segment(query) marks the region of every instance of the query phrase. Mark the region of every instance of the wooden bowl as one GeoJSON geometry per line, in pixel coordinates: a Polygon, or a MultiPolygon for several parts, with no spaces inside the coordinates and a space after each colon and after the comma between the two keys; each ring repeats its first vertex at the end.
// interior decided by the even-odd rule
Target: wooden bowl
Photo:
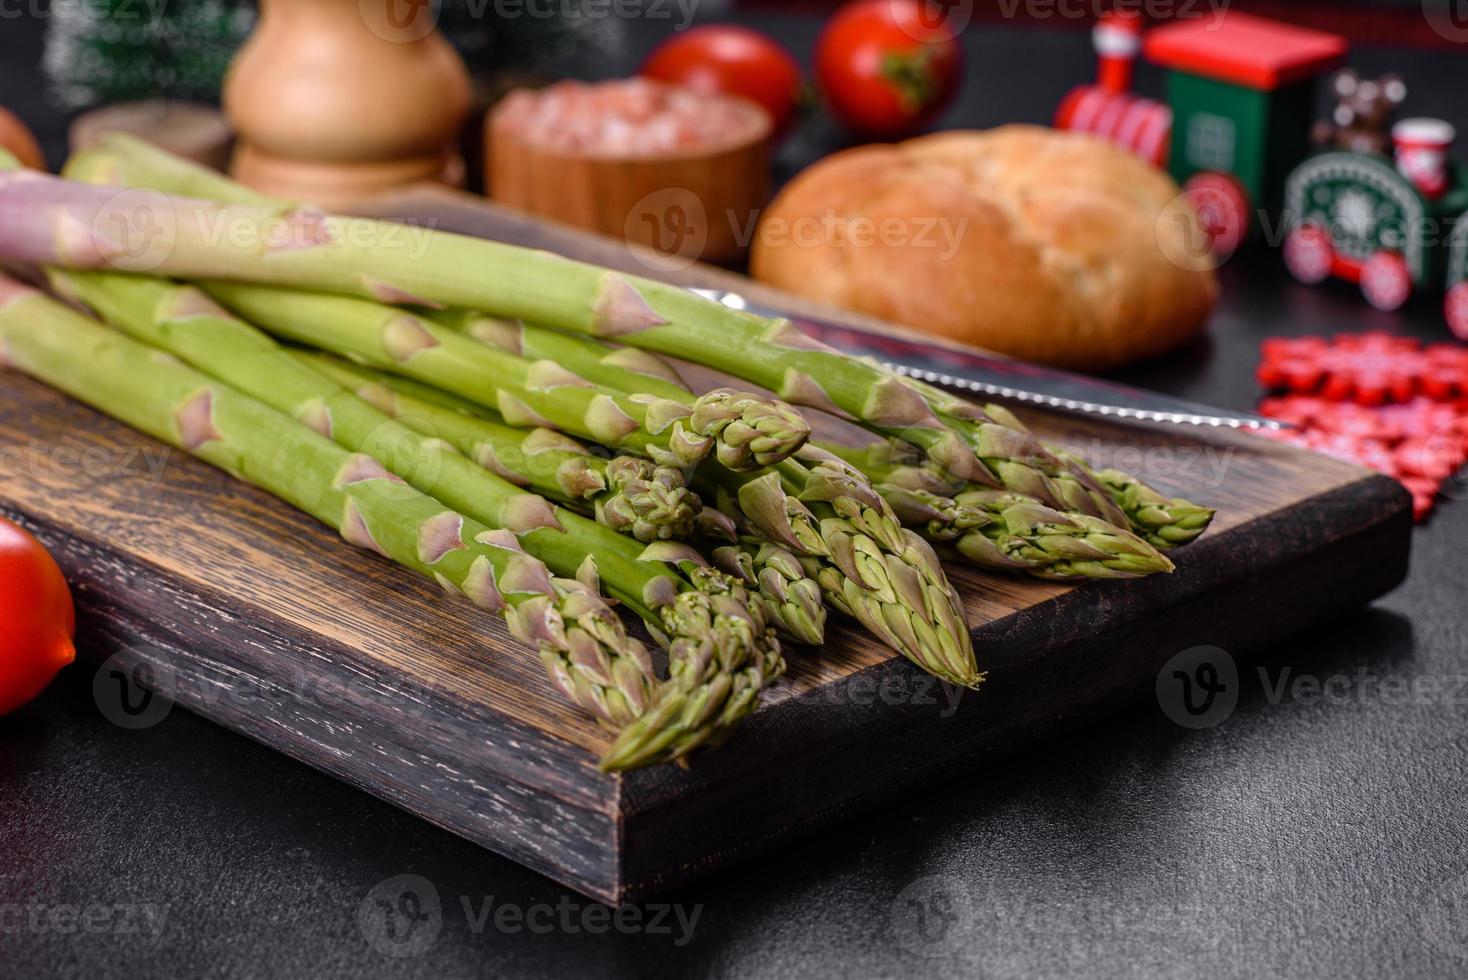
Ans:
{"type": "Polygon", "coordinates": [[[632,153],[570,146],[523,131],[523,117],[510,97],[498,105],[486,122],[487,193],[493,200],[561,223],[605,234],[676,256],[675,264],[690,261],[737,262],[746,252],[770,188],[772,122],[758,105],[735,98],[696,96],[715,99],[729,124],[718,138],[696,145],[632,153]]]}

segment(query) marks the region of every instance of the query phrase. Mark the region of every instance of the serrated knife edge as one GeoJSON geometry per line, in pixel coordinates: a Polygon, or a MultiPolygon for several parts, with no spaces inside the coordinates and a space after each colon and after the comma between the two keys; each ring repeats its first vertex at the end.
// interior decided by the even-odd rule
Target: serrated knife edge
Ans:
{"type": "MultiPolygon", "coordinates": [[[[884,366],[900,374],[928,383],[971,393],[1036,405],[1061,411],[1139,422],[1255,430],[1281,430],[1289,427],[1280,421],[1249,414],[1223,412],[1182,400],[1137,389],[1135,394],[1142,399],[1164,399],[1176,408],[1160,409],[1073,398],[994,383],[877,358],[884,366]]],[[[763,308],[730,291],[713,289],[691,289],[695,293],[734,309],[766,316],[786,316],[778,311],[763,308]]],[[[1027,365],[1027,371],[1047,373],[1071,383],[1100,384],[1084,377],[1056,370],[1027,365]]],[[[796,316],[795,322],[807,322],[818,328],[832,328],[859,336],[867,336],[869,331],[847,325],[828,325],[807,317],[796,316]]],[[[881,334],[883,342],[909,345],[915,352],[924,349],[921,342],[881,334]]],[[[1107,387],[1125,393],[1126,387],[1107,383],[1107,387]]]]}

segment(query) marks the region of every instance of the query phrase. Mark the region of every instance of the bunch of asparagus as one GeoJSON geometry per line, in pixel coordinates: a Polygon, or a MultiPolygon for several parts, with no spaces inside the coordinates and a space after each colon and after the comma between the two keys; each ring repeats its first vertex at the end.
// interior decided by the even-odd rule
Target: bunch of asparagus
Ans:
{"type": "Polygon", "coordinates": [[[818,344],[784,321],[759,320],[663,284],[511,246],[373,221],[333,216],[264,198],[216,174],[120,136],[74,158],[64,180],[7,167],[0,175],[0,262],[45,270],[50,291],[100,318],[106,327],[11,279],[0,280],[0,349],[6,362],[273,493],[337,528],[345,539],[420,572],[506,618],[514,635],[535,649],[557,687],[616,735],[601,764],[612,771],[678,759],[730,736],[785,665],[780,639],[821,644],[829,608],[852,618],[921,668],[960,686],[981,683],[961,600],[945,574],[938,551],[987,567],[1063,579],[1138,577],[1173,568],[1164,552],[1202,534],[1212,512],[1044,446],[1001,406],[979,407],[818,344]],[[816,444],[801,407],[842,417],[881,438],[871,445],[816,444]],[[776,396],[729,387],[695,393],[665,355],[706,365],[776,396]],[[668,653],[666,677],[609,604],[627,608],[668,653]]]}

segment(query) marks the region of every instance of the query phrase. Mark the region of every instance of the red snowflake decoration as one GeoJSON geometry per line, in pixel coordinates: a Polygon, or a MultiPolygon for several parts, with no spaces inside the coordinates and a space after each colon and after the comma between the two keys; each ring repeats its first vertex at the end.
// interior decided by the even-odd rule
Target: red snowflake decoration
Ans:
{"type": "Polygon", "coordinates": [[[1318,337],[1269,339],[1263,343],[1257,377],[1261,385],[1270,390],[1287,390],[1339,401],[1351,400],[1367,406],[1406,401],[1419,395],[1440,401],[1468,399],[1468,347],[1450,344],[1424,346],[1415,340],[1376,331],[1353,335],[1340,335],[1330,340],[1318,337]]]}
{"type": "Polygon", "coordinates": [[[1260,413],[1289,423],[1294,427],[1268,436],[1372,468],[1396,478],[1411,492],[1418,521],[1428,516],[1441,490],[1468,461],[1468,348],[1446,344],[1423,346],[1415,340],[1375,332],[1326,338],[1276,338],[1263,342],[1258,378],[1266,388],[1293,392],[1263,399],[1260,413]]]}

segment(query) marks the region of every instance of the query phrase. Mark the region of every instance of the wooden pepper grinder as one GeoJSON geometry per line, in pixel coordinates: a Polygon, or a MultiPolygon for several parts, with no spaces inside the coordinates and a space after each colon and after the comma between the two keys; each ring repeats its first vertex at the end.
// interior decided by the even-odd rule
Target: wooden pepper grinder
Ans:
{"type": "Polygon", "coordinates": [[[470,79],[460,57],[436,31],[436,6],[423,0],[261,0],[259,25],[233,61],[224,86],[224,107],[238,134],[230,171],[237,180],[268,195],[339,208],[405,184],[427,180],[461,184],[464,170],[455,142],[470,102],[470,79]]]}

